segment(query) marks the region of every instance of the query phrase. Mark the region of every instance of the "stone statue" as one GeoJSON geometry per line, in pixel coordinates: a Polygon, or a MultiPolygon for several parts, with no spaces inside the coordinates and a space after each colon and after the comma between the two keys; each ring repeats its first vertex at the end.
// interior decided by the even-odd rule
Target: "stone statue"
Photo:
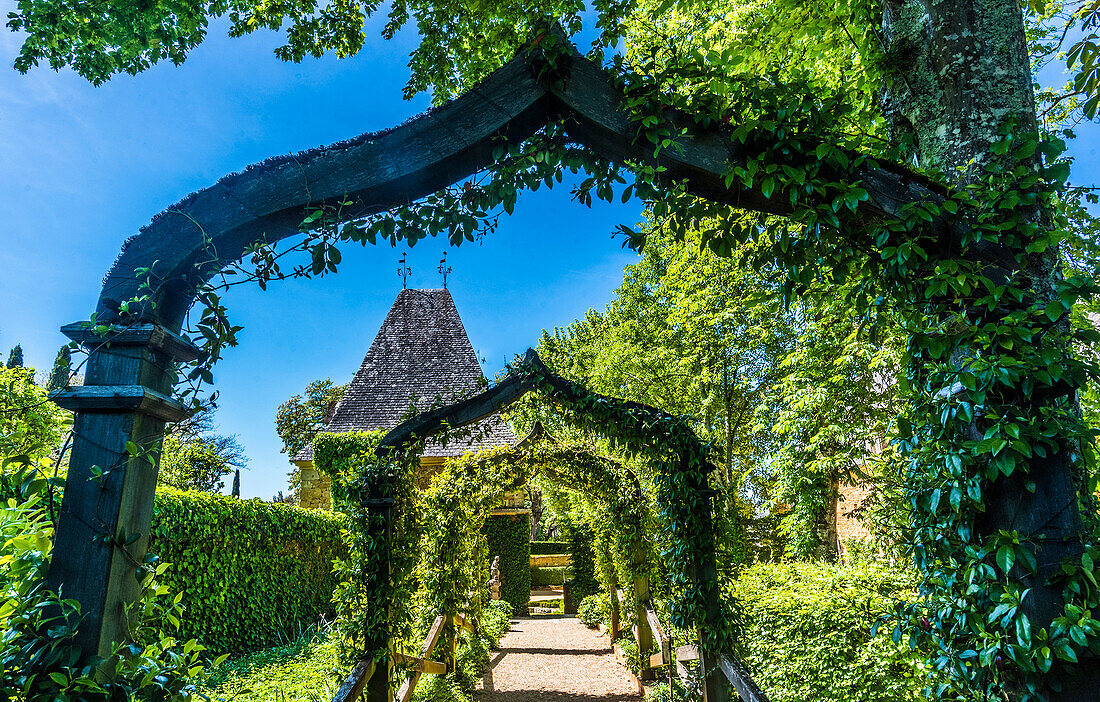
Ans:
{"type": "Polygon", "coordinates": [[[500,599],[501,576],[499,566],[500,557],[496,556],[491,564],[490,573],[491,577],[489,582],[489,586],[491,599],[496,600],[500,599]]]}

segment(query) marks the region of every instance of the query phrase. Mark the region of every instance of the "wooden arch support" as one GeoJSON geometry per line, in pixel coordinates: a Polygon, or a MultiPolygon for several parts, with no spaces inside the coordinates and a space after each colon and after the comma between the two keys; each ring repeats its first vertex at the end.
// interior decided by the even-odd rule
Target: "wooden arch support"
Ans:
{"type": "MultiPolygon", "coordinates": [[[[98,323],[120,322],[126,328],[104,339],[88,333],[85,326],[71,325],[63,330],[90,350],[84,386],[57,395],[58,404],[76,411],[68,481],[56,534],[50,585],[81,604],[84,617],[76,638],[86,653],[106,654],[123,631],[123,605],[137,596],[134,569],[146,550],[157,470],[155,463],[164,423],[184,415],[184,409],[170,400],[176,376],[173,364],[193,358],[198,351],[178,334],[197,287],[258,242],[272,243],[297,233],[306,214],[320,205],[348,200],[359,203],[358,218],[424,197],[489,165],[500,140],[516,144],[554,120],[562,120],[570,137],[600,156],[618,162],[654,162],[651,146],[636,142],[638,127],[621,107],[621,93],[613,76],[575,52],[558,60],[552,77],[534,51],[524,46],[516,57],[457,99],[391,130],[363,135],[322,148],[268,160],[231,175],[169,207],[127,243],[104,281],[96,311],[98,323]],[[120,303],[142,298],[144,303],[130,303],[125,319],[119,315],[120,303]],[[108,472],[104,480],[92,480],[94,467],[108,472]],[[138,269],[151,269],[152,276],[138,277],[138,269]],[[126,446],[141,446],[134,456],[126,446]]],[[[753,156],[722,124],[703,130],[686,116],[671,115],[686,131],[678,149],[664,148],[656,159],[669,180],[683,180],[692,194],[730,205],[780,215],[790,211],[787,202],[766,198],[759,189],[725,184],[726,169],[753,156]]],[[[893,217],[905,203],[938,198],[931,184],[900,167],[867,165],[856,174],[872,197],[865,210],[869,216],[893,217]]]]}

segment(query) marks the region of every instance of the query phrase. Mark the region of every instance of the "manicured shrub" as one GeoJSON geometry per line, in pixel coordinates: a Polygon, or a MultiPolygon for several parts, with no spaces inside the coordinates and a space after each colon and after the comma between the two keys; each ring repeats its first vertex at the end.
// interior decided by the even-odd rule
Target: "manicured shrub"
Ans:
{"type": "Polygon", "coordinates": [[[569,566],[544,566],[532,568],[530,572],[531,578],[531,587],[542,587],[552,585],[558,586],[562,585],[568,576],[571,569],[569,566]]]}
{"type": "Polygon", "coordinates": [[[514,611],[526,612],[530,595],[531,583],[529,527],[530,513],[504,513],[490,515],[486,520],[483,528],[488,544],[489,559],[500,556],[500,569],[502,582],[501,599],[512,605],[514,611]]]}
{"type": "Polygon", "coordinates": [[[609,596],[605,593],[599,593],[585,597],[580,603],[577,612],[578,619],[588,627],[594,629],[601,625],[609,626],[611,614],[611,604],[609,596]]]}
{"type": "Polygon", "coordinates": [[[530,546],[532,555],[553,555],[569,553],[568,548],[568,544],[564,542],[550,541],[531,541],[530,546]]]}
{"type": "Polygon", "coordinates": [[[338,514],[210,494],[162,489],[157,492],[149,550],[172,566],[161,576],[162,584],[181,593],[186,615],[181,623],[180,638],[196,638],[213,651],[238,653],[260,649],[296,636],[303,626],[315,623],[322,615],[332,616],[331,596],[337,584],[332,566],[333,560],[344,552],[340,533],[345,520],[338,514]]]}
{"type": "Polygon", "coordinates": [[[908,702],[922,699],[923,671],[918,656],[903,643],[895,644],[887,633],[872,637],[870,631],[878,617],[889,609],[891,601],[911,596],[915,576],[903,570],[873,564],[842,566],[817,563],[759,563],[744,570],[734,584],[743,624],[740,640],[745,662],[757,683],[771,698],[788,702],[908,702]]]}

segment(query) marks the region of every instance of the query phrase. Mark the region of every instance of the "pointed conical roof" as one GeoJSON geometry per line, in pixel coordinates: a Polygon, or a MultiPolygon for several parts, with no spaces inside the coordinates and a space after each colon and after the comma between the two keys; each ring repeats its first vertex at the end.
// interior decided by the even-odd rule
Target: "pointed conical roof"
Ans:
{"type": "MultiPolygon", "coordinates": [[[[393,428],[406,418],[412,404],[419,411],[425,411],[441,400],[447,404],[479,391],[486,386],[486,381],[453,300],[447,289],[404,289],[398,295],[355,376],[325,427],[326,432],[364,431],[393,428]]],[[[498,415],[487,419],[466,439],[451,439],[445,446],[428,441],[423,456],[456,456],[470,450],[515,443],[515,436],[498,415]]],[[[312,444],[293,457],[294,461],[312,460],[312,444]]]]}

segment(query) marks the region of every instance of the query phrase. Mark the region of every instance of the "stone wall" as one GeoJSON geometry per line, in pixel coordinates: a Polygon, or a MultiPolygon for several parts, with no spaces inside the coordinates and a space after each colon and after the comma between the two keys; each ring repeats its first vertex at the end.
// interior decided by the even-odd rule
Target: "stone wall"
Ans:
{"type": "Polygon", "coordinates": [[[331,488],[331,477],[312,467],[302,466],[300,472],[299,506],[303,508],[332,510],[331,488]]]}

